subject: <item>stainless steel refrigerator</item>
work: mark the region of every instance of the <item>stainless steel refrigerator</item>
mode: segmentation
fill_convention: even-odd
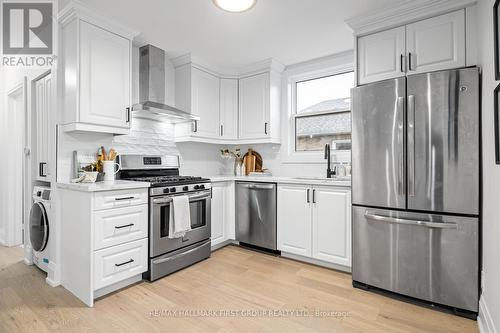
[[[372,286],[437,304],[451,306],[461,313],[478,312],[479,287],[480,139],[479,68],[461,69],[413,75],[358,87],[352,90],[352,190],[353,256],[352,277],[355,286]]]

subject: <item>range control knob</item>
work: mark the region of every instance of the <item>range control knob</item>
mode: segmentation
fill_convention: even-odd
[[[169,193],[170,192],[169,188],[165,188],[163,191],[163,193]]]
[[[205,189],[205,185],[200,185],[199,189],[200,188],[201,189]]]
[[[177,192],[176,191],[176,189],[177,188],[174,187],[170,188],[170,192],[173,193]]]
[[[183,191],[188,191],[189,189],[189,187],[188,186],[184,186],[183,189]]]
[[[195,185],[194,188],[196,190],[200,189],[200,186],[199,185]]]

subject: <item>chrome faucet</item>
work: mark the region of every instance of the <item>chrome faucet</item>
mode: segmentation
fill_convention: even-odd
[[[331,177],[335,175],[335,170],[333,170],[330,168],[331,164],[331,159],[330,144],[326,144],[325,147],[325,157],[323,158],[327,159],[327,170],[326,172],[327,176],[325,177],[329,178],[333,178]]]

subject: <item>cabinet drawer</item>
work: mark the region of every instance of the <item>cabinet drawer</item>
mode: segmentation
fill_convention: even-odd
[[[94,249],[98,250],[104,248],[144,238],[148,236],[148,204],[98,211],[94,213]]]
[[[94,252],[94,291],[147,271],[148,242],[147,238],[131,242]]]
[[[94,210],[99,210],[130,206],[144,204],[148,204],[148,189],[141,189],[123,190],[115,191],[95,192],[95,199]]]

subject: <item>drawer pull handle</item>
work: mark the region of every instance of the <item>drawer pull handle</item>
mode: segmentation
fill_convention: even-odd
[[[130,224],[118,226],[115,226],[115,229],[120,229],[129,227],[134,226],[134,223],[130,223]]]
[[[129,196],[131,197],[127,197],[115,198],[116,201],[129,200],[136,198],[133,196]]]
[[[118,267],[134,262],[134,261],[135,260],[131,259],[127,261],[119,264],[115,264],[116,267]]]

